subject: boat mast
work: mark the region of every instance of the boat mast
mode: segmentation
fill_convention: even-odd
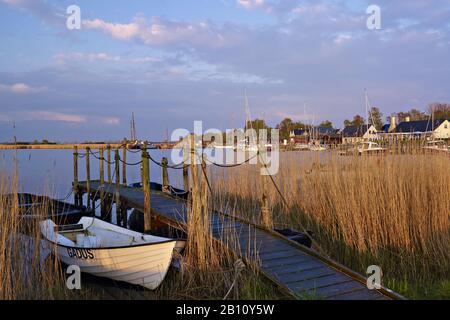
[[[136,141],[137,139],[136,129],[135,124],[134,112],[132,112],[132,118],[130,124],[130,129],[131,139],[132,141]]]
[[[251,121],[251,118],[249,106],[248,99],[245,87],[244,90],[244,108],[246,115],[246,124],[245,126],[247,131],[248,127],[247,129],[248,124],[250,127],[253,142],[255,142],[255,139],[253,129],[253,125]]]

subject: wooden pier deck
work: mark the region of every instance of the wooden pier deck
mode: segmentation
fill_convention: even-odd
[[[401,296],[385,288],[378,290],[370,290],[366,287],[365,280],[362,276],[335,262],[325,258],[313,251],[274,232],[262,229],[256,226],[223,214],[215,212],[210,212],[210,224],[213,237],[228,247],[246,262],[257,266],[262,274],[286,292],[298,298],[345,300],[373,300],[402,299]],[[151,213],[176,228],[184,227],[187,218],[186,205],[184,200],[172,197],[162,192],[151,190]],[[144,194],[140,188],[136,188],[120,186],[119,190],[121,201],[125,201],[128,207],[143,211],[144,201]],[[114,184],[105,183],[103,190],[107,194],[112,195],[116,192]],[[94,193],[99,192],[100,181],[90,181],[90,191]],[[79,182],[79,187],[82,192],[86,192],[86,182]]]

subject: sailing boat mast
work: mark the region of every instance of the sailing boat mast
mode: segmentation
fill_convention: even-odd
[[[137,139],[136,128],[135,123],[134,112],[132,112],[132,118],[130,123],[131,139],[132,141],[136,141]]]
[[[246,115],[246,126],[245,124],[246,130],[250,128],[253,142],[255,143],[255,139],[253,129],[253,124],[252,124],[250,112],[249,107],[248,99],[246,91],[246,89],[244,89],[244,108]],[[248,125],[249,127],[249,128],[247,127]]]

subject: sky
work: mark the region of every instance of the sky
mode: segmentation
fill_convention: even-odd
[[[368,91],[371,105],[379,107],[384,115],[416,108],[424,110],[430,102],[450,102],[450,1],[434,0],[393,1],[389,0],[278,0],[168,0],[164,1],[48,0],[0,0],[0,141],[45,139],[62,142],[114,140],[130,136],[130,114],[135,113],[138,138],[158,141],[177,128],[193,130],[193,120],[202,120],[204,129],[215,128],[222,130],[244,126],[244,90],[248,98],[251,116],[265,119],[272,127],[285,118],[317,124],[324,120],[331,120],[338,129],[344,120],[365,112],[364,88]],[[380,8],[381,30],[370,30],[367,26],[367,7],[372,3]],[[67,9],[71,4],[80,7],[81,28],[73,31],[67,28]]]

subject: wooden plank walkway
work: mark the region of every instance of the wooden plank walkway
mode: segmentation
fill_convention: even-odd
[[[262,274],[272,281],[282,289],[299,298],[351,300],[374,300],[397,299],[404,298],[385,288],[378,290],[370,290],[366,287],[364,278],[360,275],[335,262],[322,257],[314,251],[298,244],[278,234],[216,212],[210,212],[210,224],[213,237],[227,246],[247,262],[256,265]],[[186,205],[183,200],[174,198],[164,193],[152,190],[151,197],[151,204],[152,214],[157,215],[174,227],[181,227],[185,225],[187,218]],[[143,211],[144,195],[141,189],[129,187],[120,186],[121,201],[126,201],[128,206]],[[99,190],[100,181],[91,181],[90,186],[92,194]],[[114,194],[114,185],[105,183],[104,192],[108,194]],[[79,186],[82,191],[86,191],[86,182],[80,182]]]

